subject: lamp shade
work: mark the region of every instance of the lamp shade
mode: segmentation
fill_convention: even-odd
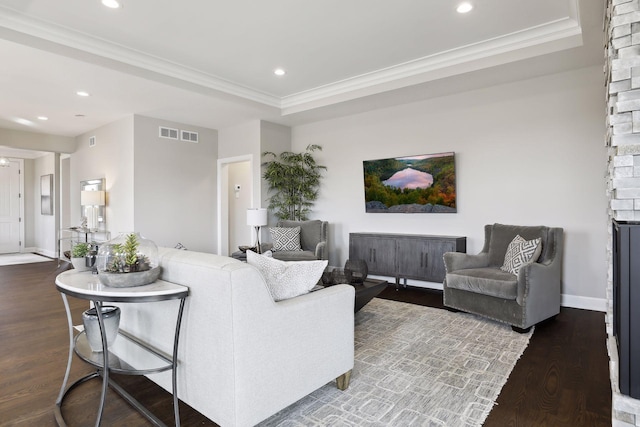
[[[105,191],[81,191],[81,206],[105,206]]]
[[[259,208],[255,209],[247,209],[247,225],[252,226],[263,226],[267,225],[268,221],[267,215],[268,211],[264,208]]]

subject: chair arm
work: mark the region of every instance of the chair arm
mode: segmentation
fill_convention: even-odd
[[[559,310],[561,291],[561,260],[559,256],[552,260],[544,263],[530,263],[523,266],[520,270],[518,276],[517,301],[521,306],[534,304],[542,307],[546,305],[551,307],[557,306]]]
[[[462,269],[486,267],[488,266],[489,258],[487,253],[482,252],[476,255],[457,252],[446,252],[443,257],[447,274]]]
[[[315,255],[318,260],[328,260],[328,255],[326,245],[327,241],[320,241],[316,246],[315,251]]]

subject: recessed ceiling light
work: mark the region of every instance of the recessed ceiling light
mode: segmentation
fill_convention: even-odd
[[[470,12],[473,8],[473,6],[471,3],[467,2],[463,2],[458,5],[456,11],[459,13],[466,13]]]
[[[76,114],[75,117],[82,118],[86,116],[83,114]]]
[[[121,6],[120,2],[116,0],[101,0],[102,4],[107,7],[113,9],[120,8]]]
[[[31,121],[26,119],[20,118],[16,118],[15,121],[16,122],[23,125],[29,126],[33,126],[35,124]]]
[[[37,116],[38,120],[44,121],[48,120],[48,117],[44,116],[38,116],[38,118]]]
[[[91,95],[87,92],[83,91],[79,91],[75,93],[78,94],[76,95],[83,97],[87,97]]]
[[[283,69],[281,68],[277,68],[274,70],[274,74],[277,76],[284,76],[286,73],[287,72]]]

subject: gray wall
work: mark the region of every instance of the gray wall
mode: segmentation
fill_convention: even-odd
[[[498,222],[510,224],[559,226],[565,228],[563,304],[604,310],[605,305],[607,221],[604,173],[606,154],[604,143],[603,75],[601,65],[538,78],[296,127],[292,131],[293,151],[301,151],[309,144],[320,144],[323,148],[316,160],[329,167],[312,217],[330,221],[330,265],[343,265],[348,256],[348,236],[350,232],[393,232],[468,236],[468,253],[476,253],[482,249],[484,224]],[[458,214],[367,214],[364,207],[363,160],[443,152],[454,151],[456,156]]]
[[[112,236],[120,232],[134,231],[134,188],[133,184],[134,152],[133,148],[134,124],[133,115],[81,135],[76,138],[78,149],[71,155],[70,166],[70,186],[68,210],[70,214],[71,225],[77,225],[81,224],[80,201],[80,181],[92,179],[104,178],[106,185],[106,200],[105,221],[107,230],[111,231]],[[89,139],[92,135],[96,137],[96,143],[93,147],[89,145]]]
[[[217,219],[216,214],[216,167],[218,148],[218,138],[217,131],[135,115],[134,124],[134,217],[135,231],[163,246],[173,247],[179,242],[193,251],[216,252],[216,242],[215,227]],[[172,140],[159,137],[159,126],[199,132],[199,143]]]

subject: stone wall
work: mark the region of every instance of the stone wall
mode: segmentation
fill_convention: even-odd
[[[608,149],[607,194],[610,201],[609,208],[607,260],[608,264],[607,295],[608,307],[606,316],[607,346],[610,358],[610,369],[612,392],[612,427],[640,426],[640,401],[620,394],[618,382],[618,358],[617,347],[613,333],[613,277],[611,220],[640,221],[640,0],[608,0],[605,21],[605,64],[607,103],[607,125],[606,142]]]

